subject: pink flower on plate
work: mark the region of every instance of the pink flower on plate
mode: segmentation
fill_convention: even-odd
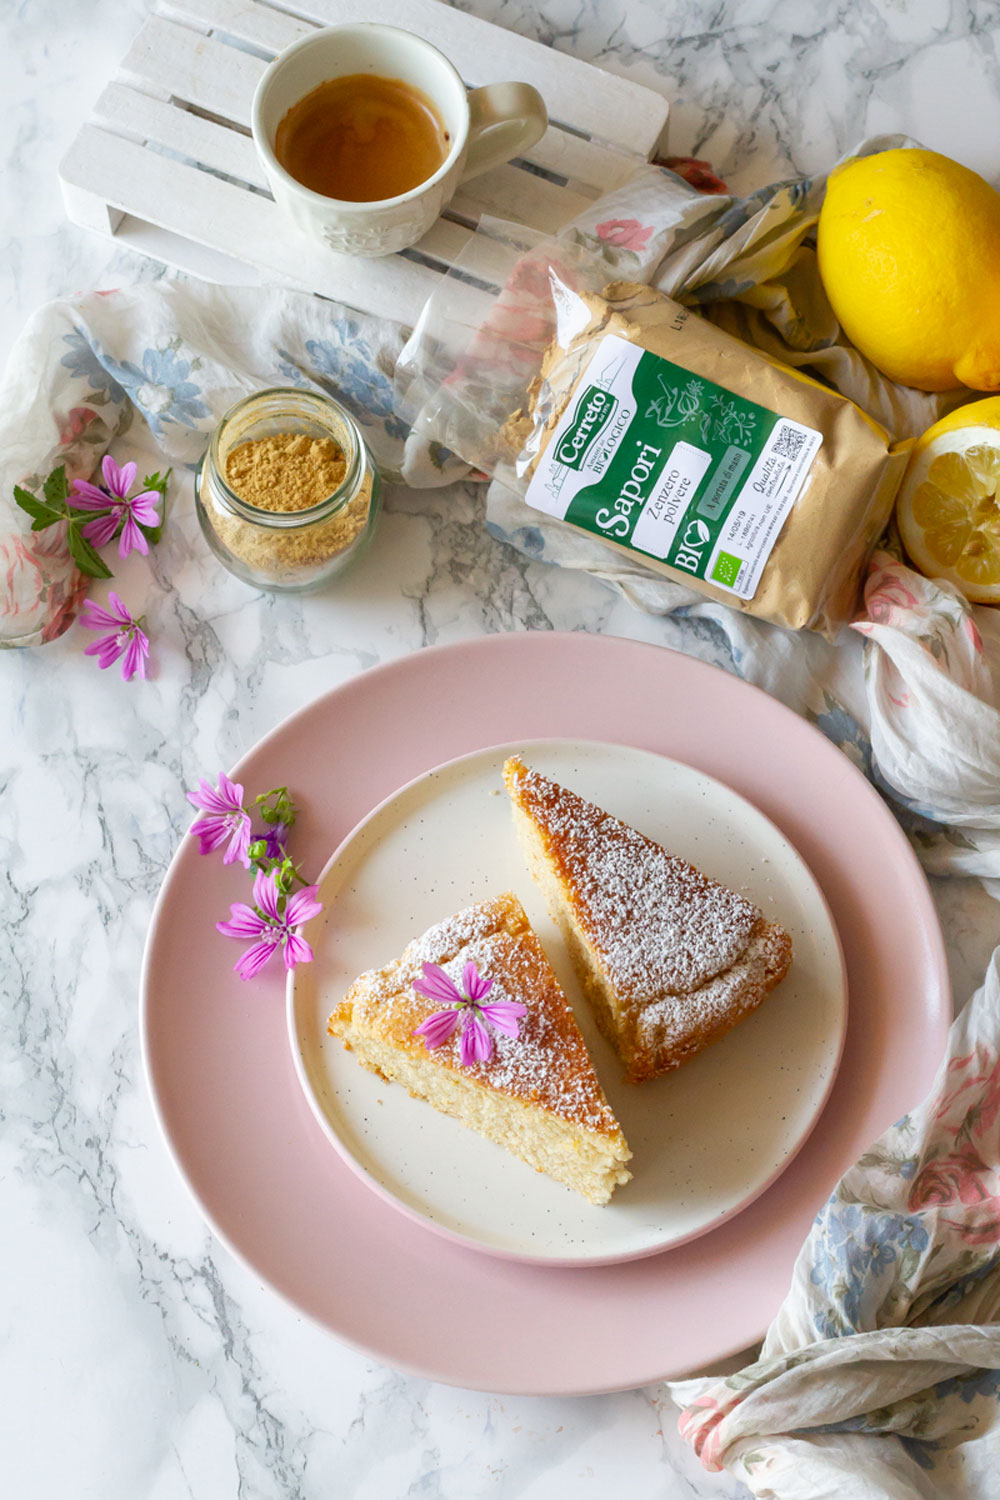
[[[615,219],[602,222],[596,226],[595,232],[598,238],[610,245],[639,252],[644,249],[653,233],[652,226],[644,226],[636,219]]]
[[[193,823],[190,831],[199,841],[201,855],[209,854],[228,841],[228,845],[223,858],[224,865],[239,860],[246,868],[250,868],[249,848],[251,833],[251,817],[243,805],[244,787],[234,783],[220,771],[217,789],[200,777],[198,791],[186,793],[188,801],[205,814]]]
[[[231,903],[231,920],[216,923],[217,929],[222,935],[236,939],[255,939],[233,967],[242,980],[253,979],[276,952],[282,950],[286,970],[291,970],[299,963],[313,961],[313,951],[308,942],[292,929],[318,914],[323,904],[316,900],[317,885],[311,885],[286,898],[283,911],[276,877],[258,871],[253,888],[254,907],[241,903]]]
[[[493,987],[495,981],[480,976],[474,962],[465,963],[462,979],[463,990],[459,989],[441,967],[432,963],[423,963],[423,978],[413,981],[413,988],[420,995],[443,1004],[446,1008],[432,1014],[413,1030],[413,1035],[422,1037],[428,1049],[433,1049],[447,1042],[460,1022],[462,1027],[459,1046],[459,1057],[463,1066],[488,1061],[492,1054],[493,1044],[486,1024],[516,1040],[519,1034],[518,1021],[527,1013],[525,1006],[516,1002],[482,1003]]]
[[[160,519],[156,506],[161,498],[157,490],[148,490],[131,497],[128,493],[136,481],[137,467],[133,461],[120,467],[107,453],[101,463],[105,486],[98,486],[86,480],[74,480],[71,502],[74,508],[102,512],[82,528],[84,537],[96,547],[102,547],[114,537],[120,526],[119,555],[124,559],[133,549],[148,555],[148,543],[140,527],[158,527]]]

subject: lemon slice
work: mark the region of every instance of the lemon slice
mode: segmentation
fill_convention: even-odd
[[[993,398],[959,409],[930,429],[917,445],[904,478],[897,504],[897,518],[905,549],[918,569],[927,576],[947,580],[973,602],[1000,604],[1000,400]]]

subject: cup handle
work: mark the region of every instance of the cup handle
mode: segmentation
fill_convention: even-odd
[[[470,116],[468,152],[462,180],[476,176],[523,153],[540,140],[548,126],[547,110],[542,97],[534,87],[525,83],[510,82],[487,85],[472,90],[468,97]]]

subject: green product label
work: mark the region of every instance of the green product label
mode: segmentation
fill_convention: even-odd
[[[727,503],[734,495],[751,460],[750,451],[731,445],[714,474],[711,482],[698,502],[698,513],[710,520],[718,520],[725,512]]]
[[[591,385],[577,402],[570,425],[559,439],[557,453],[558,461],[570,469],[579,470],[589,450],[610,419],[618,403],[607,391],[598,386]]]
[[[802,486],[822,440],[820,434],[613,335],[604,337],[586,368],[584,393],[565,411],[528,487],[527,502],[588,531],[665,562],[690,576],[706,579],[750,599],[785,518]]]

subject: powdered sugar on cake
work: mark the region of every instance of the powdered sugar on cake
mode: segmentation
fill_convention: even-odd
[[[767,973],[767,932],[752,938],[746,951],[732,967],[693,992],[680,995],[666,994],[643,1005],[635,1015],[635,1039],[640,1047],[656,1052],[665,1051],[683,1054],[687,1042],[692,1035],[693,1021],[697,1021],[697,1034],[714,1028],[724,1020],[731,1023],[756,1006],[766,985]]]
[[[599,1085],[582,1038],[552,970],[517,901],[505,896],[478,904],[436,924],[408,946],[398,962],[361,977],[354,988],[354,1006],[364,1012],[364,1023],[391,1037],[396,1045],[409,1044],[424,1049],[421,1039],[412,1037],[413,1028],[440,1006],[412,990],[425,962],[439,964],[459,988],[465,963],[474,962],[481,976],[494,980],[487,1002],[510,1001],[525,1004],[528,1013],[520,1020],[517,1040],[492,1030],[493,1054],[488,1061],[463,1066],[459,1059],[459,1031],[432,1052],[435,1060],[506,1094],[541,1106],[584,1128],[612,1137],[619,1134],[617,1123]]]
[[[526,768],[517,778],[518,795],[544,834],[550,855],[573,885],[576,915],[621,999],[643,1003],[654,997],[688,996],[722,975],[724,979],[704,996],[706,1004],[723,1009],[740,986],[747,983],[747,973],[725,975],[744,951],[763,914],[751,901],[709,878],[627,824],[538,773]]]

